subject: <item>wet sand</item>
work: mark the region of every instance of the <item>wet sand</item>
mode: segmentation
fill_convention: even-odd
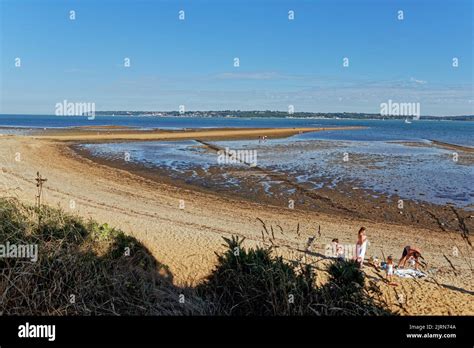
[[[152,166],[119,158],[95,156],[88,149],[72,144],[71,149],[82,157],[101,164],[124,170],[163,184],[176,185],[190,189],[253,202],[285,208],[292,199],[299,210],[343,216],[408,226],[429,228],[435,230],[463,233],[459,219],[470,230],[474,229],[473,206],[469,210],[458,208],[450,204],[441,205],[430,203],[422,199],[424,194],[420,193],[419,200],[405,199],[396,194],[390,195],[364,188],[363,183],[355,180],[345,180],[333,186],[331,177],[318,178],[321,188],[314,188],[313,183],[301,182],[295,178],[298,174],[269,169],[263,166],[238,166],[214,165],[205,170],[196,164],[179,171],[163,166]],[[346,164],[348,172],[360,165],[369,167],[375,165],[376,160],[367,155],[362,158],[353,154]],[[315,153],[335,146],[326,141],[313,141],[310,148],[300,143],[296,145],[299,151]],[[199,146],[213,154],[224,149],[206,141],[198,141]],[[289,145],[277,146],[278,155],[283,156]],[[229,179],[238,180],[238,185],[228,185]],[[399,208],[399,200],[403,200],[403,209]],[[466,161],[464,156],[461,161]]]
[[[460,151],[471,152],[469,153],[474,153],[474,148],[470,147],[452,144],[447,143],[434,140],[429,140],[435,145],[444,148]]]
[[[458,144],[452,144],[438,141],[434,140],[429,140],[429,143],[424,142],[402,141],[396,141],[391,143],[394,143],[403,144],[407,146],[422,147],[432,146],[447,149],[455,150],[470,153],[474,153],[474,149],[473,147],[457,145]]]
[[[397,279],[399,287],[392,287],[380,280],[379,273],[368,266],[365,271],[369,278],[379,284],[392,309],[402,314],[474,315],[472,271],[472,247],[467,244],[461,233],[434,225],[415,224],[401,220],[391,221],[382,216],[389,208],[381,206],[373,216],[362,216],[349,211],[338,211],[329,207],[319,210],[305,209],[297,204],[294,209],[263,200],[263,193],[259,199],[246,199],[231,192],[212,192],[212,182],[210,190],[167,178],[161,173],[152,178],[130,169],[99,162],[76,153],[62,142],[23,136],[0,136],[0,163],[2,167],[0,187],[2,196],[16,196],[33,204],[36,190],[34,179],[38,171],[49,180],[44,187],[45,202],[53,206],[58,205],[68,211],[118,227],[142,241],[160,261],[169,265],[178,282],[197,282],[211,270],[215,262],[215,251],[221,249],[222,236],[238,235],[246,238],[246,246],[262,244],[262,225],[259,219],[275,229],[280,252],[288,260],[300,254],[309,236],[316,236],[316,241],[307,257],[318,259],[318,279],[324,283],[325,248],[333,238],[338,238],[342,244],[353,245],[359,226],[366,226],[370,244],[366,257],[392,254],[396,260],[406,244],[419,245],[429,265],[430,277],[421,280]],[[328,192],[325,198],[322,193],[317,205],[322,206],[327,199],[343,206],[347,205],[333,193]],[[353,210],[359,213],[365,209],[358,203],[366,201],[361,196],[356,199],[348,197],[348,202],[357,202]],[[301,196],[309,201],[306,191],[301,191]],[[21,161],[15,161],[16,153],[21,153]],[[71,210],[70,200],[75,201],[75,208]],[[470,217],[459,217],[468,224]],[[184,202],[184,209],[180,209],[180,202]],[[459,253],[453,254],[454,247]]]

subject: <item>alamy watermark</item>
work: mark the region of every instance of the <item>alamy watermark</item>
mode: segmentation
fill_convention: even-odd
[[[56,327],[55,325],[45,325],[31,324],[27,321],[26,323],[18,327],[18,338],[46,338],[50,341],[55,341],[55,337]]]
[[[89,120],[95,120],[95,115],[96,107],[94,102],[68,102],[66,99],[59,103],[56,103],[55,108],[55,116],[87,116]]]
[[[380,104],[380,115],[385,116],[413,116],[416,120],[420,119],[420,102],[406,102],[402,103],[393,101],[389,98],[388,102],[384,102]]]
[[[17,258],[30,259],[30,261],[35,262],[38,260],[38,244],[10,244],[8,241],[4,244],[0,244],[0,258]]]
[[[257,165],[257,150],[232,150],[227,147],[223,150],[219,150],[218,153],[217,164],[234,164],[241,163],[249,165],[253,167]]]
[[[325,256],[333,258],[350,259],[348,260],[355,258],[356,256],[356,245],[354,244],[341,244],[338,242],[333,242],[330,244],[326,244],[325,247]]]

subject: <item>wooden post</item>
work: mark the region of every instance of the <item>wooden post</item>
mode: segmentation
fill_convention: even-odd
[[[38,226],[40,225],[41,221],[41,200],[43,185],[43,183],[47,181],[47,179],[42,177],[39,172],[37,172],[36,183],[37,190],[36,203],[38,210]]]

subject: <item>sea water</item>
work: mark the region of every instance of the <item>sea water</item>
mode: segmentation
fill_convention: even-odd
[[[432,140],[467,146],[474,146],[474,122],[419,120],[409,124],[401,120],[354,120],[255,118],[249,119],[229,118],[167,117],[134,117],[100,116],[91,121],[84,117],[30,116],[7,117],[0,114],[0,126],[38,128],[114,125],[151,129],[157,128],[176,129],[183,128],[240,127],[244,128],[362,126],[366,128],[357,130],[325,131],[300,134],[282,139],[271,139],[264,142],[255,139],[232,141],[212,141],[217,146],[234,150],[257,150],[257,166],[268,170],[286,174],[297,182],[310,184],[315,190],[327,185],[335,189],[340,182],[354,182],[365,188],[388,195],[396,195],[403,198],[440,204],[451,204],[461,207],[473,206],[474,200],[474,189],[471,184],[474,178],[473,154],[430,146]],[[182,141],[126,142],[121,143],[83,144],[84,148],[90,151],[92,155],[138,163],[150,168],[163,167],[178,175],[191,171],[196,176],[196,168],[207,170],[214,166],[220,166],[217,154],[193,140]],[[229,183],[238,184],[238,179],[228,174]],[[276,183],[263,180],[261,184],[268,186]],[[227,164],[229,168],[243,164]]]

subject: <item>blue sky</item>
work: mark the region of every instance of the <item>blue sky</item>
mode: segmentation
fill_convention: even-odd
[[[191,1],[139,0],[42,0],[1,0],[1,90],[0,113],[54,114],[56,103],[66,100],[73,102],[95,102],[97,110],[177,110],[179,105],[185,105],[187,110],[259,109],[286,110],[293,104],[296,111],[333,112],[380,112],[380,103],[390,100],[397,102],[420,102],[422,115],[450,115],[473,114],[473,12],[471,0],[291,0],[195,0]],[[185,20],[180,22],[178,15],[179,10],[185,10]],[[295,20],[288,20],[288,10],[295,11]],[[459,58],[459,68],[452,67],[453,57]],[[69,20],[70,10],[75,10],[76,20]],[[397,20],[398,10],[403,10],[404,20]],[[343,57],[349,58],[349,67],[343,67]],[[131,67],[124,67],[124,58],[129,58]],[[16,57],[21,58],[21,67],[15,67]],[[236,56],[240,61],[240,67],[233,67]]]

